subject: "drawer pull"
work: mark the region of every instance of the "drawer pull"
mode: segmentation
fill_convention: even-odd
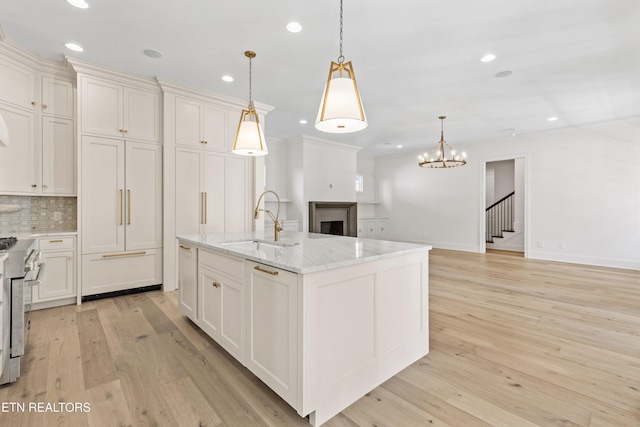
[[[213,287],[218,288],[221,286],[219,282],[215,281],[212,284]]]
[[[185,250],[190,251],[191,249],[190,247],[182,246],[184,245],[179,245],[180,248]]]
[[[279,272],[277,271],[273,271],[265,269],[259,266],[255,266],[254,269],[271,275],[275,276],[279,274]]]
[[[146,254],[146,251],[141,251],[137,252],[122,253],[112,254],[107,254],[103,255],[103,258],[117,257],[132,256],[138,255],[142,255]]]
[[[60,243],[64,241],[60,239],[58,240],[51,240],[48,242],[53,243]]]

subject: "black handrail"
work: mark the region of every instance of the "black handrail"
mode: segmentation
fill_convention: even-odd
[[[515,193],[514,191],[496,202],[486,209],[486,242],[493,243],[494,236],[502,238],[504,231],[513,231],[514,209],[514,205],[513,201]]]
[[[486,208],[486,211],[488,211],[492,208],[504,201],[515,194],[515,191],[514,191],[509,194],[505,196],[501,199],[494,203],[490,206]]]

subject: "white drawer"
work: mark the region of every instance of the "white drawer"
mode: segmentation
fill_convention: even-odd
[[[150,249],[145,251],[133,251],[118,253],[82,255],[82,279],[81,283],[82,291],[82,296],[118,291],[152,285],[162,284],[162,249]]]
[[[221,272],[233,278],[235,278],[242,282],[244,270],[244,262],[242,259],[234,258],[200,249],[199,250],[199,262],[211,268]]]
[[[75,237],[52,237],[50,238],[39,238],[39,246],[40,250],[53,250],[74,249],[75,243],[74,245]]]

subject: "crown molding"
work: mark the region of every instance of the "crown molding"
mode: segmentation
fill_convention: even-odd
[[[197,99],[201,101],[227,107],[231,105],[245,110],[248,106],[247,100],[233,97],[219,93],[181,85],[161,79],[157,78],[156,79],[163,92],[168,92],[177,95],[186,96]],[[257,112],[265,115],[273,110],[275,108],[269,105],[257,102],[254,102],[254,106]]]
[[[156,79],[124,73],[118,70],[87,62],[73,57],[64,56],[66,60],[73,68],[77,73],[110,80],[125,84],[129,84],[134,83],[138,85],[146,86],[150,89],[156,90],[160,89]]]

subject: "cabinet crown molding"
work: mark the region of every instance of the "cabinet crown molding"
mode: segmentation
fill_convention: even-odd
[[[136,84],[159,92],[160,90],[158,83],[155,78],[150,78],[123,73],[123,72],[98,65],[83,61],[78,59],[65,56],[66,61],[72,66],[76,73],[89,75],[93,77],[101,78],[117,82],[126,85]]]
[[[244,109],[247,107],[247,100],[233,97],[215,92],[184,86],[171,82],[157,78],[156,79],[158,84],[163,92],[171,93],[175,95],[196,99],[203,102],[219,105],[223,107],[235,106]],[[274,109],[274,107],[267,104],[256,102],[254,100],[254,105],[258,113],[265,115]]]

